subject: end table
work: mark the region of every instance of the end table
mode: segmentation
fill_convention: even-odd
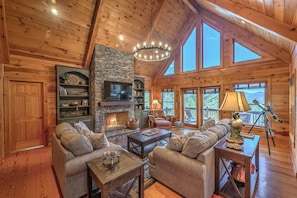
[[[244,138],[243,149],[242,151],[239,151],[226,147],[226,138],[223,139],[214,147],[215,151],[215,193],[218,194],[225,195],[224,189],[231,183],[236,193],[240,197],[244,197],[248,198],[252,197],[258,178],[259,162],[259,142],[260,136],[254,134],[254,138]],[[235,182],[233,177],[228,168],[224,160],[224,159],[239,163],[245,166],[245,179],[244,188],[239,189]],[[222,163],[229,177],[229,180],[221,190],[220,183],[220,162]],[[256,169],[255,173],[251,175],[250,169],[251,163],[255,163]]]

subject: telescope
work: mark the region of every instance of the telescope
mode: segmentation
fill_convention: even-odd
[[[268,115],[272,117],[276,122],[283,123],[283,120],[279,119],[277,115],[274,113],[273,112],[272,108],[273,107],[269,106],[266,107],[261,104],[256,100],[254,98],[253,103],[254,103],[262,109],[264,113],[268,112]]]

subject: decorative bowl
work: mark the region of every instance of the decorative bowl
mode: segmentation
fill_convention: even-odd
[[[113,167],[115,163],[119,162],[120,152],[121,151],[105,151],[103,155],[104,155],[105,159],[103,161],[104,165],[105,165],[111,168]]]

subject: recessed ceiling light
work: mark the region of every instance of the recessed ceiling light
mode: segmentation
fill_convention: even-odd
[[[241,20],[242,25],[243,24],[245,24],[247,23],[243,20]]]
[[[120,33],[119,38],[122,42],[124,40],[124,36],[121,34]]]
[[[59,15],[58,10],[54,8],[51,9],[52,14],[56,16]]]

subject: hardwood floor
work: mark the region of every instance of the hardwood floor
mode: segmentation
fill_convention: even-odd
[[[24,151],[19,152],[12,154],[0,162],[0,198],[35,198],[39,197],[46,198],[56,198],[60,197],[60,193],[58,189],[51,165],[51,147],[47,145],[47,147]],[[297,179],[294,175],[293,167],[289,147],[289,141],[288,136],[275,135],[274,137],[276,145],[274,148],[271,143],[271,156],[269,156],[265,137],[262,137],[260,143],[260,167],[259,178],[254,197],[259,198],[291,198],[296,197],[297,191]],[[179,198],[182,197],[161,184],[157,182],[145,191],[145,198]],[[175,130],[174,133],[180,134],[186,132],[184,131]]]

